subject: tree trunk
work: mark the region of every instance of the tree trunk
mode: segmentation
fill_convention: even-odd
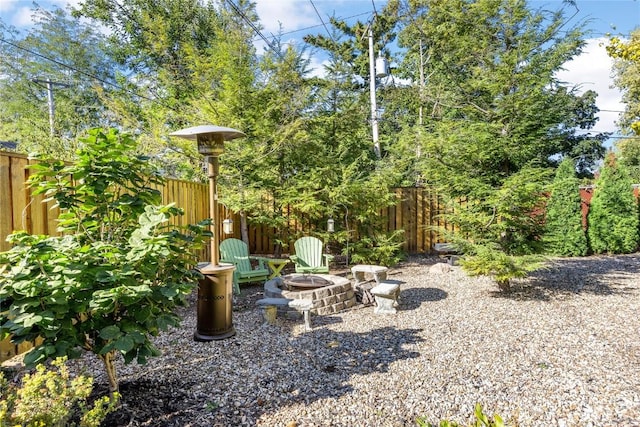
[[[109,390],[112,401],[115,397],[115,393],[119,391],[118,382],[116,374],[116,370],[114,360],[116,353],[115,351],[111,351],[106,354],[99,356],[104,364],[107,375],[109,386]]]
[[[511,292],[510,281],[507,279],[503,280],[496,280],[497,283],[499,288],[502,292],[508,293]]]
[[[249,246],[248,226],[246,214],[243,210],[239,213],[240,217],[240,222],[241,240],[245,242]]]

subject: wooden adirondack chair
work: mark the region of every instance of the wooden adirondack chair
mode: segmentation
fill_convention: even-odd
[[[290,259],[295,263],[295,271],[298,273],[329,273],[329,263],[334,257],[331,255],[323,253],[323,242],[315,237],[307,236],[298,239],[294,244],[295,254],[290,256]]]
[[[233,288],[235,293],[240,294],[240,289],[239,284],[253,282],[266,281],[270,274],[269,269],[265,266],[263,258],[250,256],[247,245],[241,240],[233,238],[224,239],[220,244],[220,261],[234,264],[236,268],[233,274]],[[252,258],[258,261],[258,266],[254,269],[251,263]]]

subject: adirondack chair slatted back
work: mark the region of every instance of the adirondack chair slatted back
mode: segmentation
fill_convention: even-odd
[[[310,267],[319,267],[323,265],[323,243],[319,238],[308,236],[299,239],[294,243],[295,253],[298,257],[300,264]]]
[[[235,264],[237,269],[242,272],[251,270],[252,268],[249,256],[248,246],[241,240],[233,238],[229,238],[222,241],[219,248],[220,250],[220,257],[221,261]]]
[[[266,280],[269,276],[269,269],[265,266],[265,262],[263,258],[249,255],[248,245],[241,240],[233,238],[223,240],[220,245],[220,261],[231,263],[236,267],[233,274],[233,280],[234,292],[240,294],[240,289],[239,284],[244,283],[257,282]],[[253,259],[257,265],[255,268],[251,264]]]

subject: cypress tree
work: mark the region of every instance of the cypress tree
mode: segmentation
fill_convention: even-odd
[[[575,163],[571,158],[567,158],[560,163],[551,187],[551,192],[547,204],[545,226],[545,234],[543,240],[545,244],[545,249],[549,254],[561,256],[585,256],[588,251],[587,237],[582,223],[581,200],[579,188],[579,181],[576,175]]]
[[[632,188],[632,181],[628,172],[624,165],[617,163],[615,157],[612,152],[606,159],[600,174],[596,181],[596,186],[592,200],[588,217],[588,235],[591,247],[594,253],[633,253],[637,248],[640,240],[638,210],[637,202],[633,195]]]

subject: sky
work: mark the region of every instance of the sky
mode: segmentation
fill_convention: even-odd
[[[585,21],[590,34],[584,53],[565,65],[565,69],[558,74],[559,78],[571,85],[578,85],[581,90],[593,90],[598,93],[597,104],[600,110],[600,120],[593,130],[597,132],[616,132],[617,128],[615,123],[624,106],[621,102],[621,93],[613,87],[611,72],[611,61],[604,48],[608,34],[629,35],[632,30],[640,26],[640,0],[575,0],[576,8],[559,0],[529,0],[529,5],[534,8],[541,8],[554,10],[565,7],[567,17],[574,15],[569,22],[570,26]],[[309,34],[327,34],[329,17],[335,16],[353,24],[357,20],[364,22],[370,20],[375,11],[381,11],[387,0],[255,0],[257,12],[261,20],[263,35],[268,38],[279,31],[280,27],[283,35],[283,40],[302,45],[302,36]],[[0,18],[6,23],[19,28],[28,28],[30,21],[30,10],[33,0],[0,0]],[[63,7],[67,4],[75,4],[80,0],[38,0],[39,4],[44,7],[55,5]],[[317,72],[322,69],[323,58],[319,52],[312,56],[312,66],[316,67]],[[264,48],[264,43],[256,36],[256,43],[259,49]]]

